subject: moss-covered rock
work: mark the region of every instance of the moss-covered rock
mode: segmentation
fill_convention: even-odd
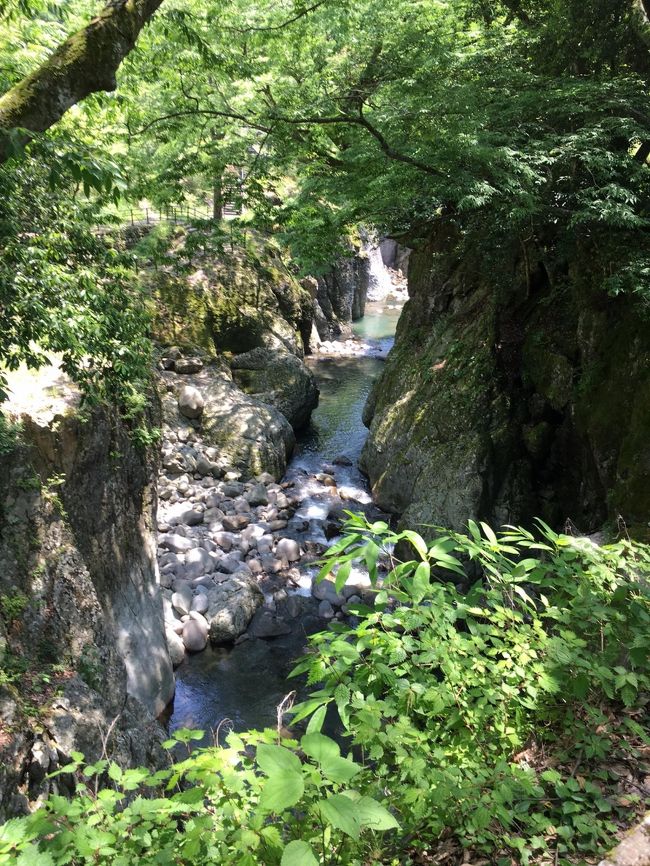
[[[528,250],[524,261],[518,246],[502,250],[502,269],[485,273],[480,262],[457,256],[458,240],[449,229],[437,228],[428,238],[416,244],[409,266],[409,301],[400,320],[396,342],[364,413],[371,433],[361,458],[379,505],[402,515],[405,524],[432,523],[461,527],[472,516],[499,523],[527,521],[538,515],[560,528],[570,519],[582,532],[623,521],[634,535],[647,536],[650,513],[650,332],[647,308],[633,297],[608,297],[601,287],[602,274],[589,261],[554,267],[544,261],[545,250]]]

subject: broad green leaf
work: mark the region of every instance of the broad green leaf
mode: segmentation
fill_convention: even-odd
[[[335,741],[328,737],[319,733],[307,733],[302,738],[300,742],[301,747],[305,754],[312,758],[319,763],[329,759],[340,757],[340,749],[338,745]]]
[[[288,844],[284,850],[281,861],[281,866],[318,866],[318,862],[315,856],[312,848],[308,843],[301,840],[294,840]]]
[[[257,748],[256,759],[258,765],[266,775],[271,776],[279,772],[289,771],[301,773],[301,763],[297,755],[286,748],[281,746],[261,743]]]
[[[342,794],[335,794],[321,801],[317,804],[317,808],[321,815],[322,819],[334,827],[355,839],[359,837],[361,826],[360,821],[355,809],[351,804],[350,799]]]
[[[284,770],[276,773],[267,779],[262,789],[259,802],[260,808],[266,811],[279,813],[295,805],[302,798],[304,791],[304,783],[302,774],[294,771]]]
[[[354,807],[356,813],[362,826],[375,830],[380,831],[399,828],[399,824],[395,818],[384,806],[374,799],[363,795],[360,799],[355,802]]]

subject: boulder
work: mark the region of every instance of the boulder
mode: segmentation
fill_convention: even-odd
[[[256,582],[248,574],[236,573],[220,583],[209,593],[210,605],[207,617],[209,624],[209,636],[212,643],[218,644],[232,642],[244,632],[256,611],[263,603],[264,597]]]
[[[178,409],[183,416],[190,419],[195,419],[200,417],[204,409],[205,402],[201,391],[195,387],[186,385],[182,387],[178,396]]]
[[[287,419],[295,431],[303,427],[309,422],[312,410],[318,405],[319,392],[313,374],[299,358],[285,351],[262,348],[256,349],[236,356],[231,362],[234,379],[243,390],[279,410]]]
[[[192,357],[188,358],[179,358],[175,360],[174,365],[175,372],[186,375],[189,374],[193,374],[201,371],[204,365],[202,360],[197,357]]]
[[[195,616],[188,619],[183,628],[182,638],[185,648],[190,652],[199,652],[206,648],[208,637],[208,624],[204,617],[196,612]]]

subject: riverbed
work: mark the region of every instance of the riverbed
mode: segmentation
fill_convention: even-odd
[[[371,500],[366,479],[358,469],[358,461],[367,433],[362,421],[362,411],[373,382],[381,371],[385,356],[391,347],[400,310],[395,304],[383,301],[368,304],[365,317],[352,325],[358,353],[345,356],[314,355],[308,361],[316,377],[320,391],[320,401],[309,426],[300,436],[285,479],[301,492],[300,514],[313,521],[315,541],[325,542],[319,511],[321,505],[317,496],[311,498],[315,475],[326,473],[335,479],[337,491],[349,501],[350,510],[354,510],[355,503],[368,504]],[[296,688],[301,699],[301,684],[286,678],[304,649],[308,637],[303,629],[290,634],[268,639],[247,640],[232,647],[207,647],[203,652],[187,656],[176,671],[176,693],[169,727],[171,731],[184,727],[207,731],[205,742],[222,741],[228,729],[242,730],[275,727],[277,718],[276,708],[287,694]],[[304,572],[297,592],[310,594],[312,572]]]

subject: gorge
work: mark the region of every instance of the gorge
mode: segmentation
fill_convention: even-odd
[[[442,0],[318,0],[111,0],[101,9],[86,0],[0,0],[0,866],[566,866],[650,864],[646,812],[650,805],[650,328],[650,23],[638,0]]]

